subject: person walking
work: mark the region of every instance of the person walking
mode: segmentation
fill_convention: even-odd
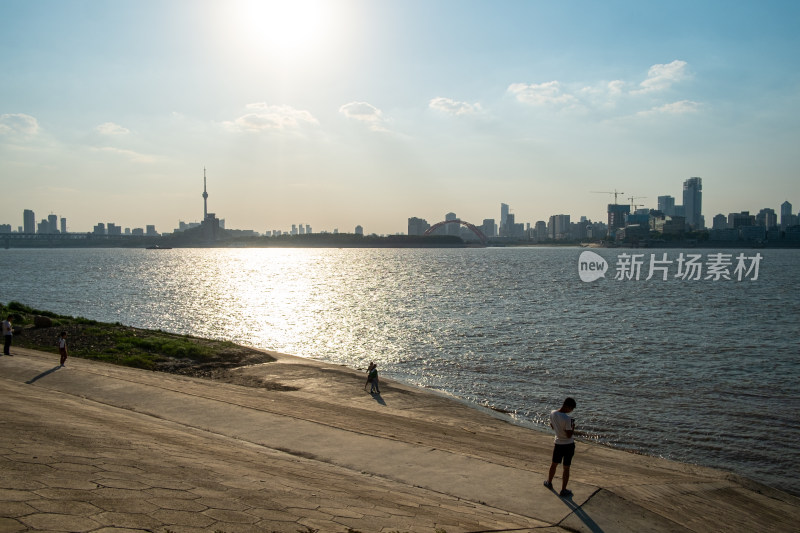
[[[368,383],[370,386],[370,393],[373,394],[375,393],[380,394],[379,386],[378,381],[378,375],[377,366],[374,362],[370,362],[367,372],[368,372],[367,380],[365,384],[365,390]]]
[[[60,366],[63,367],[65,366],[65,363],[68,356],[67,344],[66,339],[67,335],[66,331],[62,331],[58,342],[59,350],[61,358],[60,359]]]
[[[553,490],[552,482],[559,464],[563,463],[561,492],[558,494],[562,497],[571,497],[573,493],[567,487],[572,459],[575,451],[575,443],[573,437],[575,426],[574,418],[568,416],[576,407],[576,401],[568,396],[560,409],[552,411],[550,415],[550,424],[555,433],[554,447],[551,464],[548,475],[548,479],[544,482],[544,486]]]
[[[4,355],[10,355],[10,349],[12,341],[13,332],[12,321],[12,317],[9,315],[6,320],[2,321],[2,331],[4,338]]]

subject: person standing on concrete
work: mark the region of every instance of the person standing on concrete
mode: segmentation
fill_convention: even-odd
[[[58,342],[59,350],[61,358],[60,361],[60,366],[63,367],[65,366],[65,363],[68,356],[67,344],[66,339],[67,335],[66,331],[62,331]]]
[[[4,338],[4,355],[10,355],[10,348],[12,341],[13,332],[12,321],[12,316],[7,316],[6,320],[2,321],[2,331]]]
[[[370,386],[370,392],[371,394],[375,393],[380,394],[379,386],[378,377],[377,365],[373,362],[371,362],[368,368],[368,373],[367,380],[365,386],[365,390],[368,383]]]
[[[575,443],[573,437],[575,426],[574,419],[567,415],[576,408],[576,401],[568,396],[560,409],[552,411],[550,415],[550,424],[555,433],[555,442],[551,465],[549,470],[548,479],[544,482],[544,486],[552,490],[552,481],[555,475],[557,467],[563,460],[562,485],[559,495],[563,497],[572,497],[572,492],[567,487],[572,459],[575,451]]]

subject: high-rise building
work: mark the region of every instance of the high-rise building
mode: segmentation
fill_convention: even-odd
[[[777,215],[774,209],[769,208],[765,208],[760,210],[755,219],[756,225],[765,227],[769,229],[777,226]]]
[[[697,230],[704,229],[704,221],[702,215],[702,179],[699,177],[691,177],[684,182],[683,187],[683,204],[685,211],[686,224],[692,230]]]
[[[668,195],[664,196],[658,196],[658,210],[662,212],[664,215],[671,216],[675,215],[675,198],[671,196]]]
[[[497,225],[494,219],[484,219],[481,228],[481,230],[487,238],[492,238],[497,236]]]
[[[361,225],[357,225],[355,228],[355,234],[363,236],[364,235],[364,231],[362,226]]]
[[[62,234],[66,234],[67,232],[67,223],[66,218],[62,217],[60,220],[61,228],[61,232]]]
[[[29,209],[25,209],[23,213],[23,232],[27,234],[31,234],[36,233],[36,226],[35,215],[33,211]]]
[[[556,240],[563,240],[569,238],[570,226],[570,215],[554,215],[549,218],[548,230],[549,238]]]
[[[608,208],[607,212],[608,216],[608,235],[613,237],[616,233],[616,230],[624,227],[626,217],[630,212],[630,205],[626,204],[608,204]]]
[[[724,214],[718,214],[713,217],[713,224],[712,229],[717,230],[726,229],[728,224],[727,219]]]
[[[460,224],[449,224],[445,226],[447,235],[451,235],[458,236],[460,232]],[[459,220],[456,214],[452,212],[445,214],[445,220],[450,221]]]
[[[792,212],[792,204],[786,200],[785,202],[781,204],[781,214],[780,223],[781,229],[785,229],[788,227],[793,226],[798,224],[798,215],[794,215]]]
[[[500,230],[501,236],[502,236],[505,230],[509,213],[509,208],[508,204],[502,203],[501,204]]]
[[[57,215],[53,214],[49,214],[48,217],[49,230],[48,233],[53,234],[59,233],[58,232],[58,219]]]
[[[547,224],[543,221],[537,221],[534,226],[534,240],[541,242],[547,239]]]
[[[743,211],[740,213],[730,213],[728,216],[728,228],[737,229],[747,226],[755,226],[755,215],[750,215],[749,211]]]
[[[414,235],[421,236],[430,228],[430,224],[424,219],[419,218],[415,217],[410,217],[412,218],[408,218],[408,235]]]

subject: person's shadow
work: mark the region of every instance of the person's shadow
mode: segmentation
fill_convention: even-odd
[[[581,506],[574,502],[571,496],[561,498],[565,505],[570,509],[577,518],[581,520],[592,533],[604,533],[604,530],[583,510]],[[588,502],[591,497],[585,501]]]
[[[27,384],[32,384],[38,380],[60,369],[62,367],[58,365],[44,372],[25,382]]]
[[[386,407],[386,403],[383,399],[380,393],[373,393],[371,392],[372,397],[380,404]]]

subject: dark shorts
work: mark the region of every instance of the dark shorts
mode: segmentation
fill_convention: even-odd
[[[575,443],[569,444],[555,444],[552,459],[552,463],[561,463],[563,459],[564,466],[571,466],[571,462],[574,455],[575,449]]]

